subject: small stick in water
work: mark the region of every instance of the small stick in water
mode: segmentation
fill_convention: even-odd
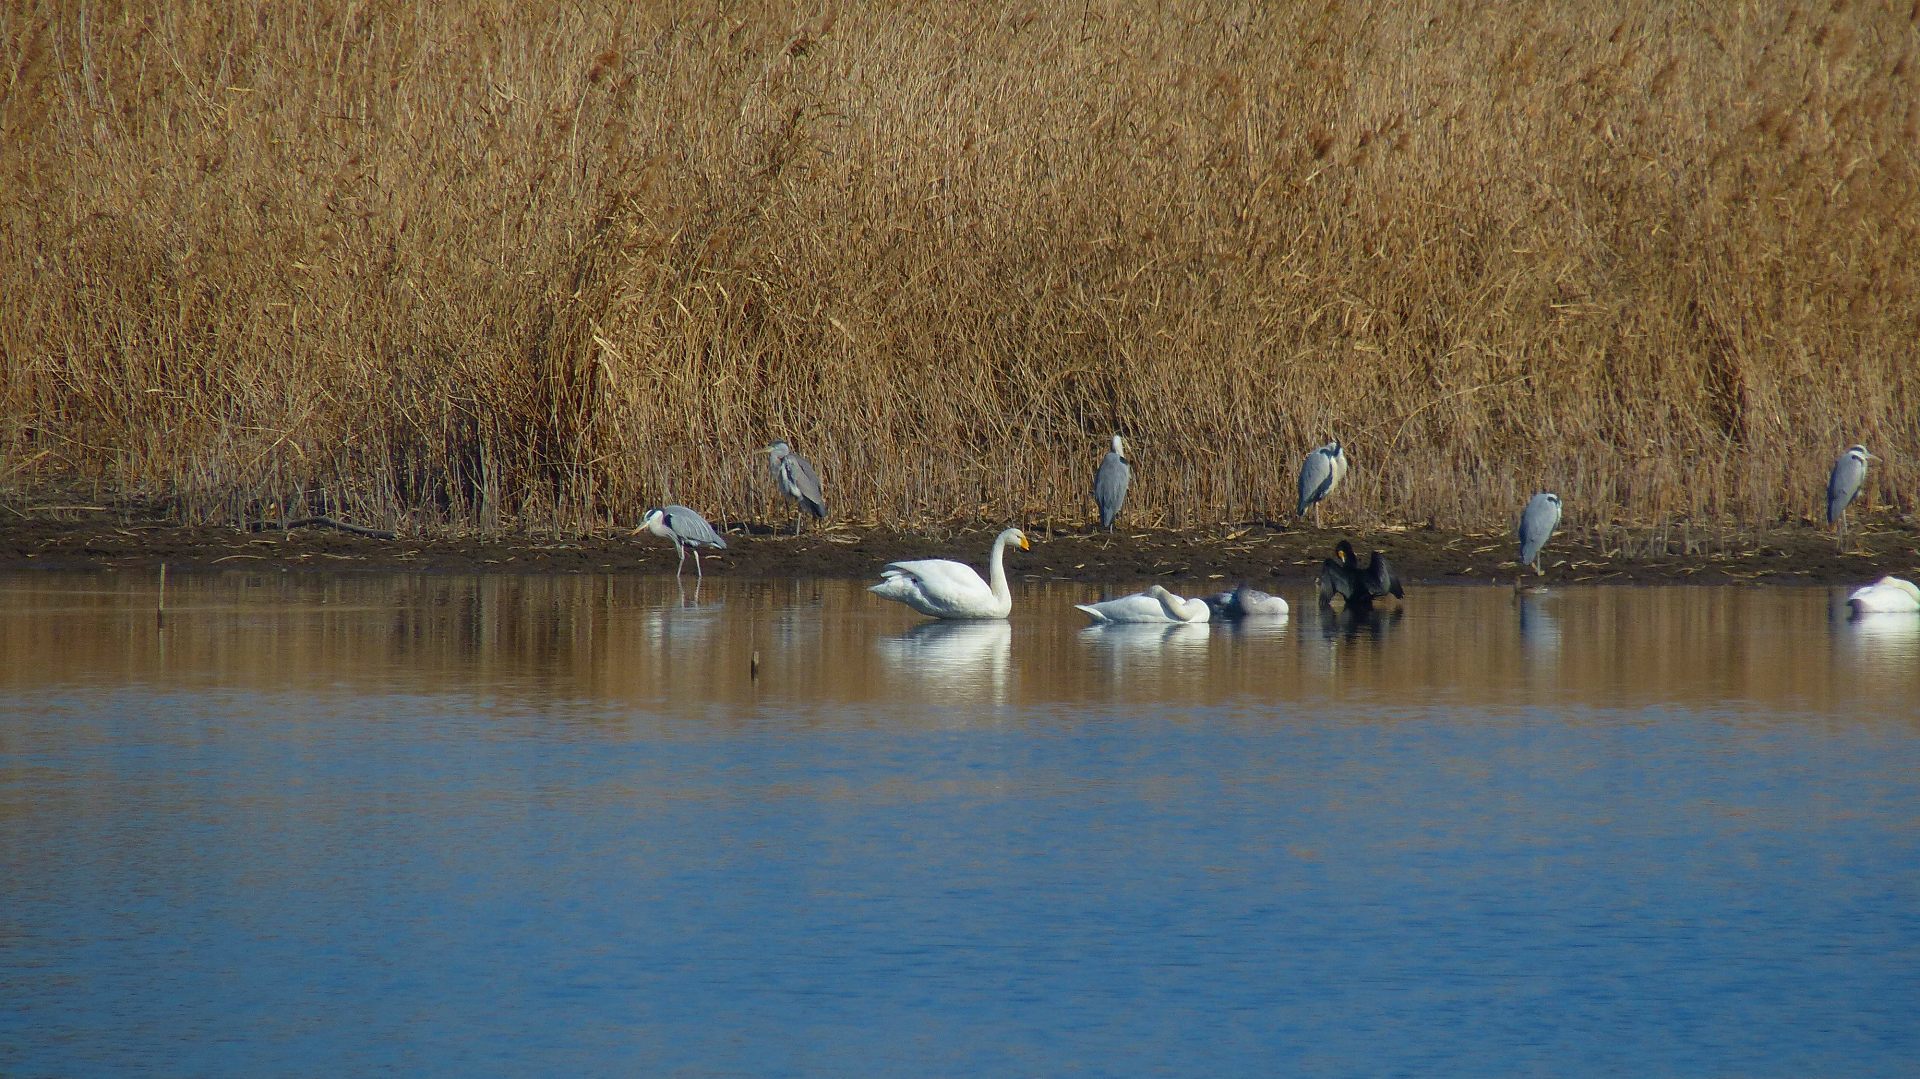
[[[760,662],[760,656],[758,651],[754,650],[751,655],[750,662],[750,680],[757,681]]]
[[[165,594],[167,567],[166,563],[162,561],[159,571],[159,595],[156,613],[156,626],[163,629],[165,624]]]

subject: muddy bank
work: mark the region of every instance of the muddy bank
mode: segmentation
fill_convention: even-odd
[[[172,524],[131,509],[70,505],[33,507],[0,506],[0,570],[170,567],[183,570],[252,568],[444,572],[672,573],[675,555],[666,541],[618,532],[579,536],[361,536],[318,525],[283,532]],[[1141,579],[1297,581],[1309,580],[1338,538],[1350,538],[1363,555],[1377,547],[1414,583],[1511,582],[1518,573],[1509,532],[1463,533],[1416,528],[1300,530],[1245,524],[1183,531],[1123,530],[1113,536],[1032,530],[1033,550],[1009,555],[1009,573],[1017,578],[1115,582]],[[1856,520],[1846,552],[1837,552],[1831,534],[1807,524],[1765,529],[1628,528],[1612,526],[1564,528],[1549,544],[1546,561],[1549,582],[1854,583],[1887,573],[1920,574],[1920,529],[1910,520],[1884,515]],[[705,555],[708,573],[754,577],[872,577],[890,559],[941,556],[981,563],[994,531],[983,525],[920,534],[841,524],[795,537],[736,522],[728,531],[730,549]]]

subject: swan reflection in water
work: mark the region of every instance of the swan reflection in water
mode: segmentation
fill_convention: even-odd
[[[1213,631],[1208,623],[1097,623],[1080,630],[1079,637],[1083,641],[1108,651],[1163,654],[1170,648],[1183,652],[1205,649]]]
[[[1215,630],[1208,623],[1122,623],[1116,624],[1102,623],[1089,626],[1079,631],[1079,639],[1105,668],[1107,674],[1114,677],[1151,670],[1201,670]]]
[[[1829,622],[1838,638],[1874,657],[1910,660],[1920,653],[1920,588],[1903,578],[1884,576],[1873,583],[1854,590],[1842,600],[1836,592],[1829,605]]]
[[[944,693],[969,693],[990,692],[995,703],[1004,701],[1011,665],[1012,627],[1005,620],[979,620],[975,621],[939,621],[923,623],[903,633],[879,638],[875,644],[889,669]]]
[[[1850,615],[1836,628],[1855,644],[1861,651],[1879,658],[1895,659],[1909,662],[1920,657],[1920,617],[1912,613],[1864,613]]]
[[[1253,639],[1276,638],[1286,635],[1291,623],[1290,614],[1235,618],[1219,623],[1217,631],[1236,639]]]

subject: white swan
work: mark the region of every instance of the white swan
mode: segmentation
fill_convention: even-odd
[[[1847,602],[1856,614],[1873,613],[1897,613],[1920,612],[1920,588],[1912,582],[1892,576],[1885,576],[1873,584],[1858,589],[1848,597]]]
[[[1075,604],[1077,608],[1090,616],[1094,622],[1131,623],[1203,623],[1209,621],[1210,610],[1205,600],[1181,597],[1156,584],[1143,592],[1093,604]]]
[[[1019,528],[1007,528],[996,537],[989,559],[990,585],[971,566],[949,559],[925,559],[889,563],[882,571],[883,581],[868,590],[883,598],[900,602],[923,614],[940,618],[963,619],[1006,618],[1012,606],[1003,561],[1004,549],[1013,542],[1023,550],[1030,550],[1029,540]]]

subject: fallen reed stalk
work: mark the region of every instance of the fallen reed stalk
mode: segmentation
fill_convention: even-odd
[[[1326,506],[1334,521],[1479,527],[1509,519],[1534,489],[1558,489],[1575,520],[1780,520],[1813,514],[1827,465],[1854,440],[1880,453],[1868,497],[1910,514],[1916,485],[1920,81],[1914,5],[1849,1],[1721,6],[1448,3],[965,5],[816,14],[803,5],[244,4],[239,8],[26,2],[0,19],[0,483],[164,499],[189,521],[328,515],[389,528],[567,529],[633,522],[647,504],[683,500],[719,519],[785,519],[755,448],[783,436],[819,465],[835,515],[893,524],[1084,517],[1092,468],[1112,431],[1127,435],[1137,460],[1129,519],[1171,525],[1285,517],[1300,454],[1337,434],[1355,461],[1350,487]]]

